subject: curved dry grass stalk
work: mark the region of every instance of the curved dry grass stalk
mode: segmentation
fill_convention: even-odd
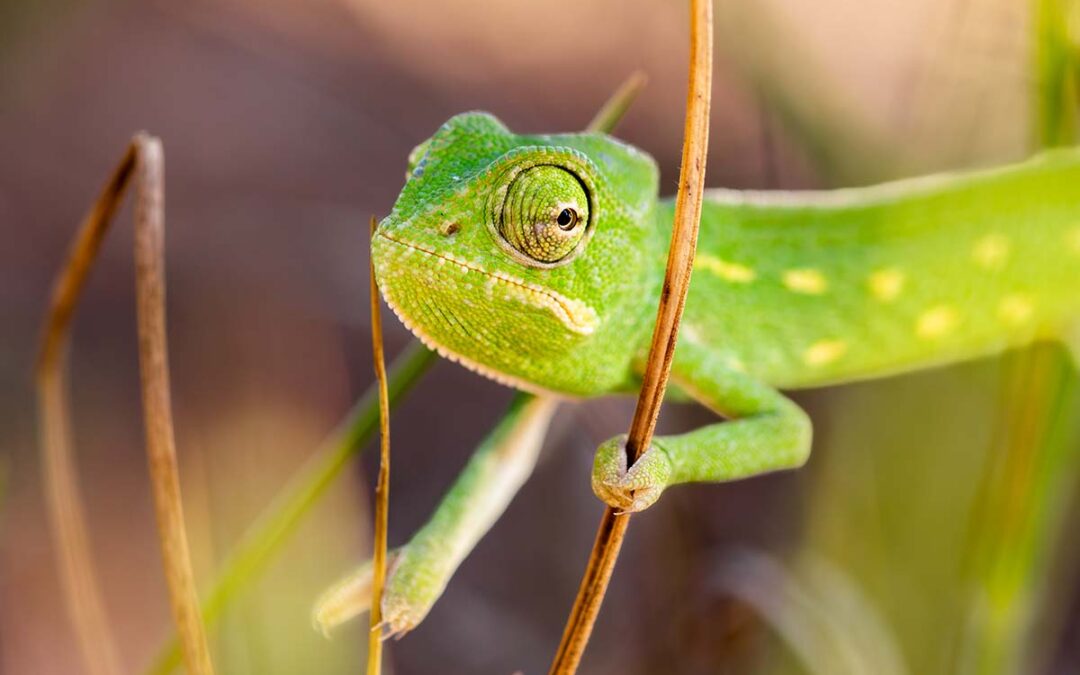
[[[66,357],[70,323],[78,297],[108,226],[120,203],[136,163],[136,148],[132,144],[81,224],[70,249],[62,272],[55,281],[35,372],[38,401],[39,441],[42,453],[44,489],[67,610],[86,671],[92,675],[110,675],[121,672],[119,651],[109,625],[90,549],[85,513],[72,452],[66,369]]]
[[[702,205],[711,95],[712,45],[712,0],[691,0],[691,53],[687,107],[679,188],[676,198],[674,225],[665,278],[647,364],[627,443],[628,467],[649,446],[666,387],[692,268]],[[618,515],[610,506],[604,512],[590,558],[550,671],[554,675],[575,674],[586,646],[598,613],[629,522],[629,514]]]
[[[163,156],[160,140],[140,132],[133,139],[123,159],[82,224],[54,288],[36,372],[40,406],[41,443],[46,468],[44,480],[70,615],[87,669],[95,675],[120,672],[119,653],[107,621],[90,554],[88,534],[72,456],[64,353],[69,340],[71,319],[91,266],[128,183],[135,177],[135,255],[138,335],[147,453],[166,580],[188,672],[194,675],[210,675],[213,671],[199,610],[183,517],[171,411],[164,305],[164,217]]]

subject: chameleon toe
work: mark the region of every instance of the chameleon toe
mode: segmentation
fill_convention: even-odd
[[[624,513],[641,511],[655,503],[668,483],[671,475],[671,463],[665,451],[653,444],[628,470],[626,466],[626,434],[605,441],[596,452],[592,477],[592,488],[597,497],[606,504]]]

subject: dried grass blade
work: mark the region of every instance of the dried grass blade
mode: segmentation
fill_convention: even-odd
[[[373,356],[379,395],[380,460],[376,485],[374,515],[372,600],[368,646],[367,675],[378,675],[381,671],[382,647],[382,598],[386,577],[388,513],[389,505],[390,446],[389,427],[389,399],[383,345],[379,293],[376,280],[373,260],[370,266],[370,292]],[[371,236],[374,236],[377,225],[376,219],[372,217],[370,225]]]
[[[213,670],[204,628],[202,623],[184,521],[172,413],[165,316],[164,232],[164,159],[160,141],[145,134],[138,134],[134,141],[137,151],[135,210],[135,263],[137,323],[147,454],[165,575],[174,621],[177,626],[186,668],[190,675],[211,675]]]
[[[90,549],[84,503],[80,492],[72,449],[70,414],[68,403],[66,357],[72,316],[92,264],[125,192],[135,166],[136,148],[132,143],[81,224],[70,249],[65,264],[55,281],[41,342],[35,375],[38,397],[39,441],[43,458],[43,481],[65,600],[84,666],[90,675],[111,675],[121,672],[119,650],[109,624]]]

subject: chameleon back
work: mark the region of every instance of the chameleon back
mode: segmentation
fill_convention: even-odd
[[[1038,339],[1060,339],[1080,317],[1080,152],[1057,151],[1005,168],[916,179],[867,188],[805,193],[760,193],[710,190],[681,338],[714,345],[728,360],[778,387],[802,387],[871,377],[990,354]]]
[[[714,190],[707,194],[697,256],[680,339],[706,347],[733,368],[745,371],[776,387],[803,387],[872,377],[985,355],[1042,338],[1062,338],[1080,315],[1080,152],[1054,152],[1008,167],[829,192],[762,193]],[[406,325],[432,348],[488,376],[521,389],[587,396],[626,390],[636,385],[635,363],[643,358],[656,306],[672,214],[671,202],[656,203],[657,171],[653,160],[642,152],[602,134],[515,136],[489,114],[470,113],[453,118],[414,152],[415,165],[391,214],[380,225],[371,249],[384,297]]]

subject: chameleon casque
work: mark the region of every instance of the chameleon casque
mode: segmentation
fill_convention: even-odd
[[[670,378],[677,390],[728,419],[679,436],[660,436],[628,471],[621,436],[603,443],[595,456],[592,489],[608,504],[629,512],[647,508],[670,485],[694,481],[725,481],[804,464],[811,445],[811,420],[778,390],[813,387],[892,374],[992,354],[1041,339],[1069,343],[1080,317],[1080,153],[1065,149],[997,169],[912,179],[873,187],[817,192],[707,191],[694,270]],[[391,213],[377,227],[371,250],[382,295],[404,324],[431,348],[473,370],[521,391],[509,414],[479,449],[430,522],[396,553],[383,604],[388,631],[401,634],[422,620],[463,558],[501,512],[530,471],[556,399],[635,392],[646,357],[665,266],[674,203],[658,199],[658,169],[650,156],[605,134],[515,135],[489,114],[469,113],[454,117],[412,153],[407,181]],[[370,567],[365,567],[330,591],[315,611],[324,629],[369,607]]]

